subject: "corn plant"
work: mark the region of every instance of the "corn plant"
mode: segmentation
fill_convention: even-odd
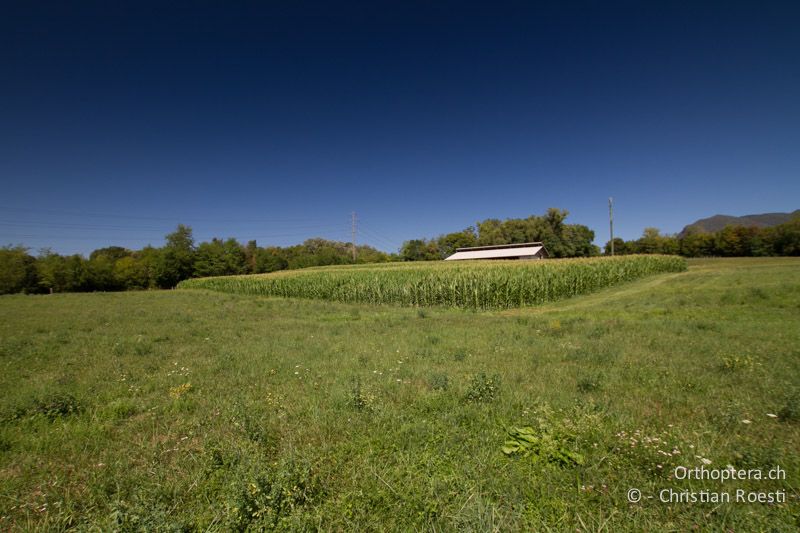
[[[536,305],[598,290],[619,283],[634,280],[651,274],[685,271],[686,260],[676,256],[652,255],[632,255],[628,256],[531,261],[477,261],[395,263],[372,265],[322,267],[260,275],[214,277],[185,280],[178,285],[183,289],[207,289],[233,293],[316,299],[354,303],[393,304],[407,306],[444,306],[475,309],[497,309]]]

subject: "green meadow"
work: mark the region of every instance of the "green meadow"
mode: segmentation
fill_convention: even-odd
[[[687,271],[660,273],[541,306],[489,311],[334,302],[189,289],[167,291],[0,296],[0,530],[181,531],[314,530],[337,531],[797,531],[800,518],[800,259],[690,259]],[[675,479],[676,467],[727,469],[785,473],[781,479],[699,480]],[[663,502],[662,493],[732,493],[772,496],[767,502]],[[630,488],[641,491],[640,501],[629,502]]]

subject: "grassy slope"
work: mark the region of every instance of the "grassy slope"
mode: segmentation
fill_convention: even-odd
[[[793,259],[695,260],[687,273],[662,275],[542,307],[490,313],[351,305],[188,291],[0,297],[0,528],[54,528],[86,521],[100,528],[194,526],[212,529],[261,524],[330,529],[487,529],[622,530],[715,528],[791,530],[799,526],[800,422],[769,418],[766,414],[800,409],[791,394],[800,390],[800,261]],[[660,488],[688,489],[689,483],[667,479],[671,465],[699,466],[697,455],[712,460],[712,466],[762,467],[778,463],[788,472],[787,480],[724,484],[723,489],[788,490],[786,505],[626,503],[626,490],[638,486],[647,497]],[[551,436],[556,445],[585,455],[585,465],[564,467],[531,458],[506,458],[500,451],[507,426],[532,425]],[[43,401],[54,393],[73,395],[81,412],[49,419],[42,411],[70,405],[71,400]],[[497,395],[471,384],[481,372],[501,378]],[[464,402],[470,390],[486,402]],[[692,485],[720,490],[718,481]]]

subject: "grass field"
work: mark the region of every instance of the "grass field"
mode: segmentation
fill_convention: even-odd
[[[564,259],[541,261],[498,260],[492,261],[441,261],[375,264],[370,265],[322,267],[257,275],[231,276],[189,279],[180,283],[179,288],[216,290],[230,293],[303,298],[350,303],[394,304],[408,306],[439,306],[472,309],[498,309],[536,305],[590,292],[657,273],[680,272],[686,270],[686,260],[677,256],[653,255],[630,255],[626,256]]]
[[[394,307],[229,294],[198,290],[1,297],[0,312],[0,530],[56,530],[74,527],[97,530],[374,530],[684,531],[688,530],[795,531],[800,525],[800,260],[794,259],[691,260],[687,272],[660,274],[536,308],[486,311]],[[658,491],[686,490],[786,492],[786,503],[661,503]],[[685,481],[672,478],[675,466],[725,468],[727,464],[749,469],[783,468],[783,480]],[[631,487],[643,491],[640,503],[627,502]]]

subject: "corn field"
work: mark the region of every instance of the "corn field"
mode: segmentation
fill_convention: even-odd
[[[393,304],[407,306],[445,306],[472,309],[498,309],[536,305],[591,292],[619,283],[634,280],[651,274],[685,271],[686,260],[676,256],[650,255],[627,256],[533,261],[477,261],[390,263],[370,265],[321,267],[268,274],[188,279],[179,284],[180,289],[207,289],[232,293],[316,299],[353,303]]]

